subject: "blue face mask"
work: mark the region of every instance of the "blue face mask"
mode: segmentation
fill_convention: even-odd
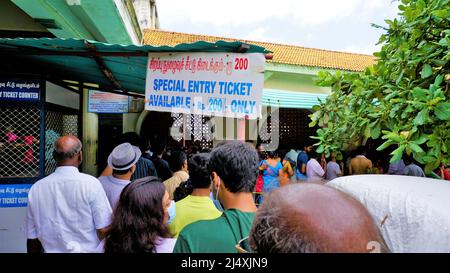
[[[223,212],[224,210],[218,198],[218,194],[220,189],[220,180],[219,178],[219,183],[215,198],[214,200],[213,198],[213,202],[215,206],[219,211]],[[213,187],[214,189],[214,186]]]
[[[169,217],[167,223],[168,224],[169,224],[174,220],[176,213],[176,209],[175,202],[172,200],[167,210],[168,210]]]

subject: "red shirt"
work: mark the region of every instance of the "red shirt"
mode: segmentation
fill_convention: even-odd
[[[444,172],[443,170],[444,176],[444,180],[446,180],[450,181],[450,172],[446,169],[444,167]],[[439,176],[441,176],[441,169],[438,173]]]

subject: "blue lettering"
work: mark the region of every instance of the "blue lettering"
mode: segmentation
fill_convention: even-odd
[[[232,100],[231,103],[231,112],[236,113],[240,113],[251,114],[254,112],[256,105],[256,101],[236,100]]]
[[[189,110],[191,102],[191,97],[186,97],[186,108],[188,108]]]
[[[153,86],[153,88],[156,92],[158,89],[158,79],[154,79]]]

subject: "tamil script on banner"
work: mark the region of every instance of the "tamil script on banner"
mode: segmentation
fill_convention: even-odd
[[[169,112],[197,114],[209,116],[222,116],[226,117],[255,119],[261,116],[261,103],[264,79],[265,56],[261,53],[150,53],[147,67],[146,88],[145,109],[148,110]]]
[[[40,93],[41,87],[40,80],[36,79],[29,79],[31,80],[24,79],[0,78],[0,101],[39,101],[40,97]]]
[[[32,185],[33,184],[0,184],[0,207],[26,207],[28,200],[28,193]]]
[[[128,113],[129,109],[129,97],[123,95],[111,93],[92,90],[89,90],[88,105],[88,112],[97,113]]]

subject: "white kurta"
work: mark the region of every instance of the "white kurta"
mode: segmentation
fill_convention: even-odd
[[[34,184],[30,190],[28,198],[27,219],[27,237],[30,239],[39,239],[46,252],[94,252],[98,246],[99,242],[96,230],[104,228],[110,224],[112,211],[111,207],[101,184],[98,179],[86,174],[80,173],[77,168],[65,166],[57,168],[54,173],[40,180]]]

